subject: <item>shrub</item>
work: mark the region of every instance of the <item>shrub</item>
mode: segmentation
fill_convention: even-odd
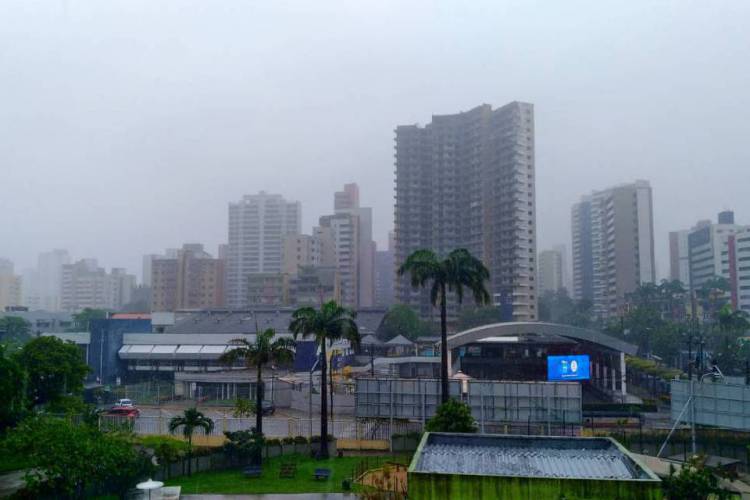
[[[291,436],[287,436],[289,437],[285,437],[280,441],[284,444],[294,444],[295,442],[295,438]]]
[[[310,443],[318,443],[321,441],[320,436],[321,435],[312,435],[310,439]],[[327,437],[327,441],[330,442],[334,441],[334,437],[333,436],[329,434]]]
[[[280,446],[282,442],[280,439],[275,438],[271,438],[266,440],[265,443],[268,446]]]
[[[293,438],[295,444],[308,444],[308,440],[306,437],[302,436],[297,436]]]
[[[445,432],[468,433],[475,433],[477,430],[476,422],[472,415],[469,406],[462,402],[454,399],[450,399],[439,406],[435,415],[426,424],[425,429],[430,432]]]

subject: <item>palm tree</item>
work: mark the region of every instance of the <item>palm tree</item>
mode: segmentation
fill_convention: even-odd
[[[321,438],[318,458],[325,459],[329,457],[328,450],[328,421],[326,379],[327,369],[326,342],[332,344],[334,340],[344,339],[349,340],[355,349],[359,344],[360,338],[358,328],[355,321],[356,313],[341,306],[332,300],[323,304],[319,310],[309,307],[303,307],[296,310],[293,314],[289,329],[294,334],[295,340],[298,335],[304,337],[310,335],[314,336],[316,342],[321,351],[321,358],[320,362],[321,370]]]
[[[184,411],[183,415],[179,415],[172,418],[169,423],[169,432],[173,434],[181,427],[183,436],[188,440],[188,474],[191,475],[192,442],[192,438],[194,433],[197,429],[201,429],[205,435],[209,435],[214,430],[214,423],[212,419],[206,416],[195,408],[189,408]]]
[[[234,348],[221,355],[219,361],[226,365],[232,365],[239,361],[244,361],[248,368],[253,366],[257,367],[256,400],[255,404],[256,424],[256,432],[262,434],[262,410],[263,392],[262,370],[263,366],[271,362],[276,363],[285,363],[291,361],[294,356],[294,340],[287,338],[278,338],[274,340],[275,331],[269,328],[257,334],[254,342],[250,342],[243,338],[235,339],[229,342]]]
[[[490,302],[490,296],[485,284],[489,277],[489,272],[482,262],[465,249],[456,249],[449,253],[445,259],[440,260],[434,252],[423,248],[412,253],[398,269],[399,277],[409,272],[412,288],[424,288],[428,282],[432,282],[430,299],[433,306],[440,307],[441,327],[441,399],[443,403],[449,400],[448,369],[447,325],[447,295],[449,291],[454,293],[459,304],[463,302],[463,290],[465,286],[472,294],[477,305],[483,305]]]

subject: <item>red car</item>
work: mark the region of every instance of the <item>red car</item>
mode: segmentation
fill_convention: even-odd
[[[109,416],[115,416],[131,418],[135,418],[139,417],[140,412],[137,408],[133,407],[114,407],[106,413]]]

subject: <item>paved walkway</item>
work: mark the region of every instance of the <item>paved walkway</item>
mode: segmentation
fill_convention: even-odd
[[[306,493],[304,494],[269,494],[247,495],[213,495],[209,494],[199,495],[182,495],[180,499],[193,500],[355,500],[359,498],[356,494],[350,493]]]
[[[0,474],[0,498],[12,495],[21,489],[26,485],[23,477],[26,471],[22,470],[3,474]]]

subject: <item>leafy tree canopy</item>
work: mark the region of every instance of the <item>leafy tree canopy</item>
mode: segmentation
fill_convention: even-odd
[[[387,341],[399,335],[402,335],[410,340],[414,340],[420,336],[425,336],[430,334],[431,330],[429,323],[422,321],[414,310],[407,305],[401,304],[396,304],[389,309],[377,331],[377,335],[382,341]]]
[[[464,308],[459,315],[457,327],[459,331],[489,324],[497,323],[501,321],[501,312],[499,307],[493,306],[482,306],[484,307]]]
[[[589,300],[576,301],[569,296],[567,290],[562,289],[555,292],[547,291],[539,298],[539,319],[542,321],[569,325],[584,328],[590,327],[592,323],[592,304]]]
[[[454,399],[450,399],[439,406],[435,415],[430,419],[426,423],[425,429],[430,432],[444,432],[473,433],[477,432],[477,424],[471,413],[469,406],[462,402]]]
[[[54,401],[64,395],[69,394],[78,394],[82,392],[84,379],[89,372],[89,368],[84,361],[80,350],[76,345],[70,342],[65,342],[55,337],[49,336],[36,338],[26,344],[17,356],[18,361],[28,374],[28,391],[30,399],[34,404],[44,404]]]
[[[85,308],[80,312],[73,314],[73,327],[69,331],[89,331],[90,321],[97,319],[106,319],[107,315],[107,311],[102,309]]]
[[[30,492],[41,497],[68,498],[83,498],[91,495],[89,488],[98,487],[109,493],[123,495],[135,482],[148,476],[152,470],[149,458],[135,449],[129,437],[114,433],[103,433],[94,427],[74,424],[67,419],[48,417],[34,417],[23,422],[9,434],[8,443],[12,452],[26,456],[37,466],[28,470],[25,478]]]
[[[0,345],[4,345],[12,351],[22,346],[31,339],[31,326],[29,322],[21,317],[13,316],[5,316],[0,319]]]
[[[27,375],[15,358],[6,355],[5,348],[0,344],[0,432],[6,428],[15,424],[20,419],[27,409],[26,385]]]
[[[693,457],[676,473],[675,468],[670,464],[670,475],[662,481],[666,498],[673,500],[705,500],[710,497],[719,499],[730,498],[729,494],[718,488],[718,480],[710,470],[704,466],[705,458],[697,457]]]

